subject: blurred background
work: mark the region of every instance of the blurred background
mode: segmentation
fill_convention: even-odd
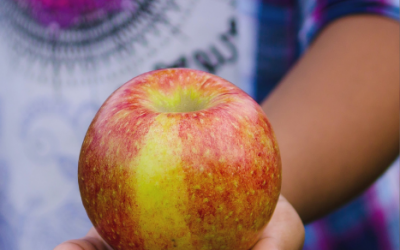
[[[186,67],[203,70],[223,77],[240,87],[259,102],[263,100],[307,48],[316,33],[332,20],[346,14],[328,15],[326,22],[318,24],[316,20],[321,11],[331,6],[330,1],[298,1],[284,0],[278,1],[234,0],[0,0],[0,250],[51,249],[63,241],[84,236],[91,226],[81,202],[77,179],[77,165],[81,143],[91,120],[103,102],[116,88],[137,75],[155,69],[170,67]],[[306,226],[305,249],[376,249],[383,244],[388,249],[399,249],[399,160],[374,185],[354,201],[329,216]],[[369,2],[373,2],[373,7],[365,6],[366,13],[376,11],[392,18],[398,18],[398,1],[333,1],[343,9],[364,6]],[[391,192],[382,192],[389,186]]]

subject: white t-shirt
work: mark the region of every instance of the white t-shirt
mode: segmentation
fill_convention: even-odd
[[[53,1],[53,13],[44,8],[52,1],[36,0],[2,0],[0,4],[0,249],[50,249],[65,240],[84,236],[91,226],[81,202],[77,180],[77,163],[81,145],[88,126],[101,104],[119,86],[139,74],[162,67],[188,67],[211,72],[229,80],[247,92],[252,93],[250,82],[241,81],[240,72],[250,73],[246,67],[238,68],[239,57],[238,40],[238,19],[232,0],[113,0],[119,6],[100,8],[108,1],[96,1],[101,5],[92,7],[90,14],[85,14],[79,3],[85,1],[70,0],[66,2],[78,4],[78,10],[73,11],[67,6],[62,6],[62,2]]]

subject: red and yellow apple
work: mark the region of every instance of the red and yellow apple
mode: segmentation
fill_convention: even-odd
[[[240,249],[247,250],[254,244],[271,217],[278,199],[281,183],[281,164],[278,146],[270,124],[261,108],[251,97],[235,86],[222,78],[200,71],[185,69],[167,69],[146,73],[131,80],[115,91],[100,108],[89,128],[83,143],[79,160],[79,185],[83,204],[91,221],[104,240],[115,249],[145,249],[152,250],[165,249],[200,250]]]

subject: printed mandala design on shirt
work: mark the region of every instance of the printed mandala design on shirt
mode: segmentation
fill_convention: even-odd
[[[108,78],[140,63],[155,54],[167,44],[171,38],[180,37],[180,27],[185,21],[191,10],[195,5],[196,0],[69,0],[63,1],[41,0],[2,0],[0,4],[0,25],[5,25],[6,35],[11,47],[22,59],[17,63],[30,78],[42,83],[63,84],[97,83],[102,82],[99,77],[79,77],[89,71],[107,68],[102,77]],[[125,66],[116,68],[112,66],[114,61],[126,61]]]

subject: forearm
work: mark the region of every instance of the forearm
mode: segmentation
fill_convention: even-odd
[[[384,18],[364,15],[343,18],[330,25],[321,33],[308,51],[277,88],[264,102],[262,106],[273,126],[280,146],[283,166],[283,183],[282,192],[293,205],[305,222],[312,220],[331,211],[361,192],[383,172],[399,153],[399,27],[397,22]]]

